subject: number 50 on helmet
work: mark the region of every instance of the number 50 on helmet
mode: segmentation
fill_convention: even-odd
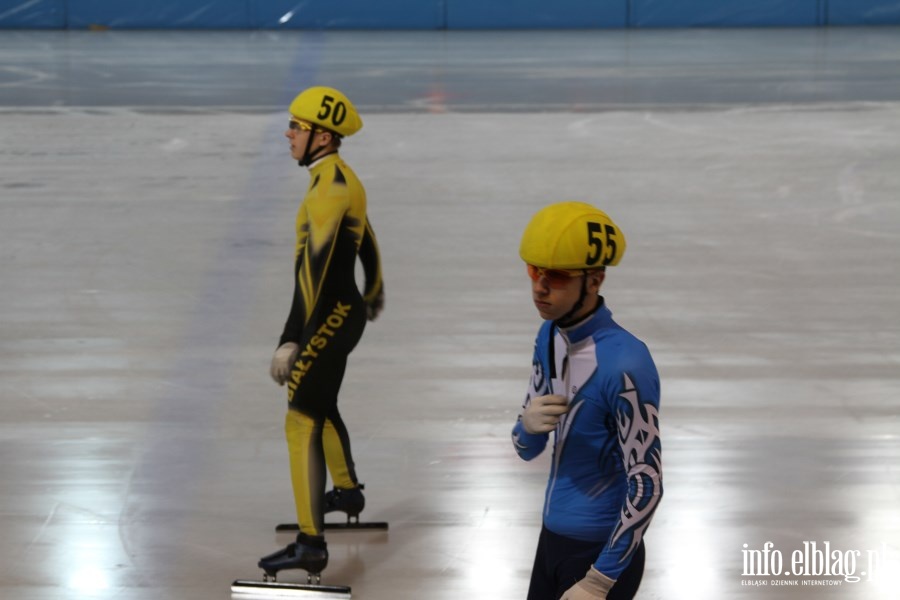
[[[300,93],[290,104],[289,111],[294,117],[304,120],[336,133],[342,137],[352,135],[361,129],[363,125],[362,121],[356,109],[349,99],[339,90],[328,87],[317,86],[309,88]]]
[[[626,250],[626,241],[623,233],[606,213],[587,203],[569,201],[550,205],[537,212],[526,227],[520,245],[519,255],[526,263],[547,269],[591,269],[617,265]]]

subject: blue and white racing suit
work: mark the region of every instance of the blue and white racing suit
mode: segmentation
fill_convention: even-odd
[[[595,569],[615,580],[627,566],[643,535],[662,496],[661,444],[658,419],[660,388],[657,370],[645,344],[613,321],[611,312],[602,301],[597,310],[580,322],[563,330],[550,321],[545,322],[537,335],[533,363],[533,371],[523,410],[534,397],[550,394],[565,395],[569,402],[569,409],[556,428],[551,470],[545,496],[543,523],[552,532],[572,539],[606,543],[593,565]],[[523,427],[520,416],[512,432],[515,449],[521,458],[531,461],[545,449],[550,434],[528,434]]]

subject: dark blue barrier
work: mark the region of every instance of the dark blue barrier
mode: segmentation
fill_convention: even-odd
[[[896,24],[900,23],[900,2],[886,2],[882,0],[828,0],[828,24],[835,25],[875,25]]]
[[[250,9],[249,27],[259,29],[444,29],[444,0],[248,0]]]
[[[632,25],[639,28],[646,27],[746,27],[769,26],[810,26],[822,24],[819,8],[820,0],[691,0],[690,2],[666,0],[632,0]]]
[[[748,27],[900,24],[900,0],[285,0],[0,0],[0,28],[73,28],[105,27],[117,29],[151,28],[170,29],[553,29],[578,28]]]
[[[446,29],[502,29],[517,28],[545,29],[584,28],[623,28],[627,26],[627,1],[542,0],[447,0]]]
[[[145,28],[246,28],[248,24],[248,9],[246,0],[68,0],[68,28],[80,29],[96,26],[120,29]]]
[[[0,27],[13,28],[66,28],[66,0],[40,0],[29,2],[22,0],[0,0]]]

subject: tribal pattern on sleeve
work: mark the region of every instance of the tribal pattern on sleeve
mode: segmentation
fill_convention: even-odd
[[[628,543],[622,556],[630,556],[639,544],[662,495],[662,477],[661,450],[658,408],[652,404],[641,402],[638,391],[627,373],[623,377],[623,390],[618,397],[624,401],[619,403],[616,417],[619,441],[628,482],[628,493],[622,508],[620,519],[610,539],[610,545],[615,546],[621,539]]]

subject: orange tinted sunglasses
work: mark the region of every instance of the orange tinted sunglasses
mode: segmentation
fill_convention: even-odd
[[[550,269],[543,268],[528,264],[527,269],[528,275],[533,281],[537,281],[542,278],[546,280],[548,287],[555,289],[560,289],[566,287],[571,278],[578,277],[585,273],[580,270]]]
[[[313,126],[307,122],[301,121],[295,118],[291,118],[289,124],[289,128],[294,130],[299,129],[305,131],[313,131]]]

